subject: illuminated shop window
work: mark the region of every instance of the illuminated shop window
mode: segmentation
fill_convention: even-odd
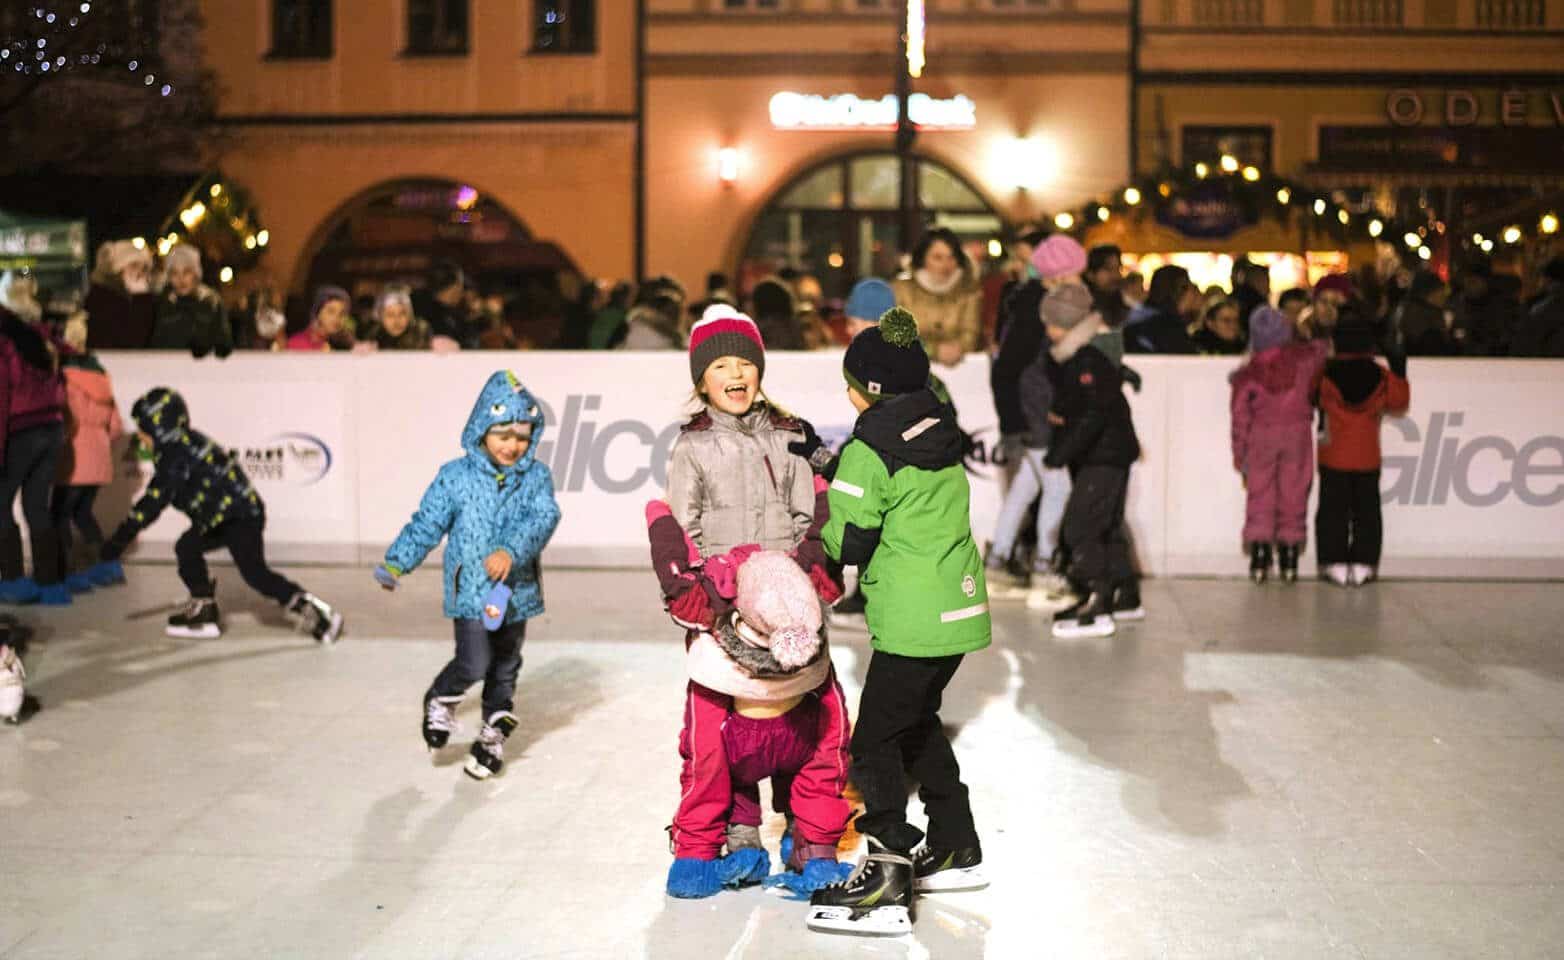
[[[1201,161],[1215,166],[1223,156],[1234,156],[1241,165],[1254,166],[1265,172],[1272,169],[1273,129],[1268,125],[1234,126],[1185,125],[1180,128],[1181,156],[1185,167]]]
[[[828,299],[843,298],[857,280],[869,276],[892,277],[900,270],[898,158],[889,152],[840,156],[806,171],[779,189],[752,226],[739,276],[750,282],[787,266],[817,277]],[[965,240],[985,242],[1003,231],[1003,221],[963,176],[932,159],[920,157],[914,159],[917,213],[921,223],[949,227]]]
[[[272,45],[270,56],[277,58],[326,59],[333,55],[333,5],[331,0],[272,0]]]
[[[408,0],[408,13],[407,53],[417,55],[459,55],[467,53],[469,48],[469,0]]]
[[[535,0],[535,15],[533,53],[590,54],[596,51],[595,12],[595,0]]]

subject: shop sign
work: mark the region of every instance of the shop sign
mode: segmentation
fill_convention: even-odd
[[[1219,239],[1230,236],[1249,223],[1244,209],[1237,203],[1222,180],[1207,181],[1175,195],[1166,204],[1158,208],[1155,219],[1191,238]]]
[[[1386,115],[1393,125],[1403,127],[1416,126],[1425,123],[1450,127],[1471,127],[1486,119],[1504,126],[1527,126],[1537,121],[1557,127],[1564,127],[1564,91],[1514,89],[1487,93],[1480,99],[1478,92],[1470,89],[1437,90],[1427,94],[1415,89],[1396,89],[1387,94]],[[1491,104],[1485,113],[1481,100],[1488,100]]]
[[[887,95],[879,99],[864,99],[851,94],[827,96],[780,92],[770,98],[769,111],[772,127],[785,130],[858,130],[871,129],[894,130],[897,124],[898,104],[895,96]],[[946,99],[937,99],[921,93],[913,93],[908,100],[909,119],[921,130],[969,130],[976,126],[975,102],[962,94]]]
[[[1495,171],[1555,171],[1564,160],[1564,127],[1505,127],[1485,126],[1472,128],[1326,125],[1319,128],[1319,165],[1326,168],[1397,171],[1452,169]]]

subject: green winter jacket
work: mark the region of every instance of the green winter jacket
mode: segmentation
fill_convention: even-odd
[[[929,389],[882,400],[861,415],[840,458],[829,492],[830,518],[822,533],[826,551],[839,563],[860,566],[860,582],[867,604],[866,615],[875,650],[909,657],[939,657],[972,652],[990,645],[991,625],[982,561],[970,531],[970,490],[962,461],[962,437],[952,408]]]

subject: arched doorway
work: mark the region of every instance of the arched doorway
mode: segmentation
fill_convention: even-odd
[[[891,277],[899,270],[898,221],[898,158],[888,151],[855,153],[832,158],[803,172],[778,190],[754,222],[740,263],[740,283],[746,290],[754,281],[785,266],[817,276],[828,299],[842,299],[858,279],[870,276]],[[917,211],[923,224],[951,227],[964,241],[985,245],[1004,231],[1004,220],[963,176],[932,158],[915,157]]]
[[[347,201],[322,222],[307,259],[307,290],[328,283],[346,288],[357,299],[373,298],[386,284],[399,283],[420,291],[443,264],[459,266],[473,294],[503,299],[506,314],[558,325],[566,303],[578,295],[582,277],[569,256],[552,243],[537,240],[523,222],[494,197],[469,184],[436,178],[412,178],[381,182]],[[548,330],[538,330],[538,337],[550,343]]]

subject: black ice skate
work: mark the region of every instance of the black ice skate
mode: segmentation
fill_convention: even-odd
[[[1146,612],[1142,604],[1137,581],[1131,580],[1117,585],[1113,588],[1110,602],[1113,619],[1117,622],[1138,621],[1146,619]]]
[[[1269,577],[1272,555],[1271,545],[1267,543],[1252,543],[1250,547],[1250,579],[1257,584],[1264,584]]]
[[[910,933],[912,928],[914,889],[914,865],[909,858],[887,850],[871,837],[868,841],[868,856],[846,880],[821,888],[812,894],[807,924],[810,929],[826,932],[876,936],[895,936]]]
[[[1052,635],[1059,639],[1078,639],[1108,637],[1117,633],[1109,596],[1094,589],[1082,600],[1072,607],[1056,615],[1052,625]]]
[[[518,719],[509,712],[502,711],[492,714],[484,725],[472,747],[464,768],[467,775],[475,779],[483,780],[502,772],[504,767],[503,752],[504,743],[518,725]]]
[[[1278,563],[1281,580],[1285,583],[1296,583],[1298,576],[1298,565],[1300,552],[1300,546],[1291,544],[1279,544],[1278,549]]]
[[[444,748],[448,744],[450,737],[458,728],[454,710],[460,699],[432,697],[426,697],[424,704],[424,717],[422,725],[422,735],[427,747],[432,750]]]
[[[325,646],[333,645],[342,633],[344,618],[328,604],[308,592],[301,592],[294,595],[287,604],[287,613],[295,619],[300,629],[312,635],[316,641]]]
[[[913,852],[913,858],[916,893],[979,890],[989,885],[982,869],[981,847],[975,846],[953,850],[943,850],[926,845]]]
[[[219,611],[215,599],[191,597],[181,610],[168,618],[165,632],[169,637],[196,639],[214,639],[221,636],[222,630]]]

